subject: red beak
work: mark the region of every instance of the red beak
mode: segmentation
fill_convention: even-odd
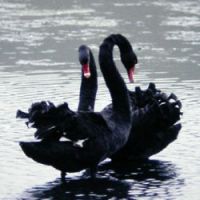
[[[134,81],[134,74],[135,66],[131,67],[128,71],[128,76],[130,83],[133,83]]]
[[[83,67],[83,74],[85,78],[89,78],[91,76],[89,64],[84,64]]]

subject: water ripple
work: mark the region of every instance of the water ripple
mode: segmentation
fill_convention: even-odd
[[[179,27],[179,26],[182,27],[199,27],[200,25],[199,17],[193,16],[180,16],[176,17],[168,17],[165,22],[164,20],[161,24],[162,25],[174,26]]]

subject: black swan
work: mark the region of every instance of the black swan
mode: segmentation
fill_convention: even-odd
[[[112,52],[114,45],[113,41],[108,37],[103,42],[100,47],[99,58],[101,71],[112,98],[112,112],[106,115],[101,112],[74,112],[68,108],[67,102],[57,107],[52,106],[49,110],[40,114],[34,122],[35,126],[41,128],[41,131],[45,126],[49,126],[48,130],[37,132],[37,137],[45,140],[38,142],[20,142],[20,146],[26,155],[36,161],[43,164],[50,165],[61,171],[62,178],[64,178],[66,172],[73,172],[88,168],[91,170],[91,176],[95,176],[96,168],[99,162],[110,156],[124,146],[127,141],[131,127],[131,112],[128,92],[125,84],[117,69],[113,60]],[[60,141],[48,141],[44,138],[54,134],[57,135],[61,134],[69,139],[76,140],[82,140],[81,144],[76,143],[69,141],[62,142]],[[54,120],[49,122],[52,117]]]
[[[133,91],[129,91],[132,109],[132,126],[130,134],[129,139],[126,145],[116,153],[111,156],[112,161],[116,162],[127,161],[146,160],[151,156],[161,151],[165,148],[172,142],[176,139],[181,128],[181,124],[175,124],[180,120],[181,110],[182,104],[172,92],[169,96],[157,89],[154,83],[150,83],[146,90],[141,90],[140,87],[136,87],[134,93]],[[127,38],[120,34],[116,34],[115,37],[110,37],[113,41],[120,49],[120,56],[123,63],[128,73],[130,82],[133,82],[133,73],[135,68],[135,64],[137,64],[137,57],[134,52],[130,43]],[[105,107],[102,112],[106,114],[112,111],[112,104]]]
[[[161,151],[169,144],[175,140],[181,128],[180,124],[175,123],[180,120],[181,111],[180,113],[181,103],[173,93],[169,95],[160,91],[156,87],[154,83],[150,83],[148,88],[146,90],[142,90],[138,87],[136,87],[134,92],[129,91],[131,102],[133,119],[131,132],[128,143],[119,151],[112,156],[112,161],[142,160],[147,159],[151,156]],[[129,76],[129,80],[133,81],[134,64],[137,64],[137,57],[133,51],[130,42],[122,35],[118,34],[114,36],[110,35],[109,39],[119,47],[121,59],[123,63],[127,70]],[[84,106],[84,111],[92,105],[94,106],[96,91],[97,86],[95,81],[93,79],[93,83],[91,82],[87,84],[87,88],[82,86],[81,87],[81,94],[82,90],[88,91],[84,93],[85,97],[80,100],[79,105],[82,103]],[[88,54],[85,47],[83,53],[79,54],[79,59],[83,66],[84,64],[83,60],[88,60],[88,56],[82,56]],[[111,111],[112,113],[112,107],[113,106],[109,105],[102,111],[105,115]],[[33,123],[37,116],[38,112],[29,112],[33,117],[28,121]],[[40,133],[42,131],[41,127],[43,122],[40,122],[40,129],[36,124],[35,126]],[[91,69],[91,76],[94,72],[94,79],[96,79],[96,75],[95,71],[96,67],[93,67],[93,72]],[[30,110],[34,110],[35,106],[33,105]],[[62,136],[58,134],[57,140]],[[51,138],[53,134],[49,134],[49,138]],[[93,63],[91,63],[90,65],[92,70]],[[41,110],[35,109],[35,110],[39,112]],[[80,60],[80,57],[85,58]],[[89,81],[89,78],[84,80]],[[85,100],[90,98],[90,101]],[[91,92],[93,89],[95,92]],[[45,109],[48,110],[44,105]]]
[[[135,92],[129,91],[132,109],[132,126],[130,134],[129,139],[126,145],[116,153],[111,156],[112,161],[117,162],[129,161],[144,160],[148,159],[151,156],[161,151],[165,148],[172,142],[176,139],[181,128],[181,124],[175,124],[180,120],[181,110],[182,104],[172,92],[169,96],[157,89],[154,83],[150,83],[146,90],[141,90],[139,86],[135,88]],[[129,61],[135,60],[135,65],[137,62],[137,58],[128,39],[121,34],[117,34],[114,40],[115,44],[119,47],[121,59],[128,72],[134,72],[134,68]],[[109,113],[112,109],[112,105],[106,106],[102,112]],[[133,80],[133,77],[129,74],[129,80]]]

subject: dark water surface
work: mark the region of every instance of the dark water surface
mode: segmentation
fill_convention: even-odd
[[[200,132],[200,9],[200,0],[186,1],[182,0],[172,1],[163,0],[153,1],[142,0],[108,1],[101,0],[89,1],[73,0],[69,1],[61,0],[42,1],[34,0],[0,0],[0,125],[1,129],[0,136],[0,199],[134,199],[191,199],[196,200],[200,199]],[[156,83],[158,87],[167,92],[174,92],[182,101],[184,114],[181,120],[183,127],[177,140],[160,153],[152,157],[148,163],[133,166],[118,168],[107,165],[102,166],[98,173],[98,179],[92,182],[83,177],[83,172],[70,174],[65,185],[60,183],[60,173],[53,168],[39,164],[25,157],[18,144],[20,140],[33,140],[33,130],[28,130],[22,121],[16,120],[15,113],[18,108],[26,110],[33,101],[50,100],[57,104],[67,101],[73,109],[77,109],[80,80],[80,68],[77,56],[77,50],[80,44],[88,44],[93,50],[97,59],[99,45],[105,36],[111,33],[123,33],[129,38],[139,59],[136,71],[136,83],[127,87],[132,88],[137,85],[145,88],[151,80]],[[110,97],[101,76],[95,110],[99,110],[110,102]],[[122,65],[118,64],[127,82],[127,78]]]

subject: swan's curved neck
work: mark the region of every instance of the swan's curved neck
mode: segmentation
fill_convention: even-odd
[[[115,34],[117,35],[112,35],[113,39],[114,37],[115,44],[119,47],[120,51],[120,53],[124,53],[125,54],[127,52],[133,52],[133,51],[132,47],[130,43],[127,39],[127,38],[120,34]]]
[[[94,109],[95,102],[97,90],[98,85],[97,84],[97,77],[96,64],[92,53],[90,50],[90,61],[89,63],[91,75],[89,78],[85,78],[82,72],[80,91],[79,100],[78,111],[93,111]]]
[[[120,34],[114,34],[112,35],[111,35],[115,43],[119,48],[120,50],[120,54],[121,60],[128,72],[130,72],[129,70],[133,71],[136,63],[138,62],[137,57],[134,51],[133,50],[131,45],[127,38]]]
[[[110,92],[112,98],[113,110],[114,111],[119,113],[125,117],[130,119],[130,109],[129,98],[127,88],[123,79],[117,69],[115,64],[113,60],[113,53],[112,55],[114,45],[116,44],[112,37],[107,37],[103,42],[100,47],[99,58],[100,67],[105,80],[107,86]]]

